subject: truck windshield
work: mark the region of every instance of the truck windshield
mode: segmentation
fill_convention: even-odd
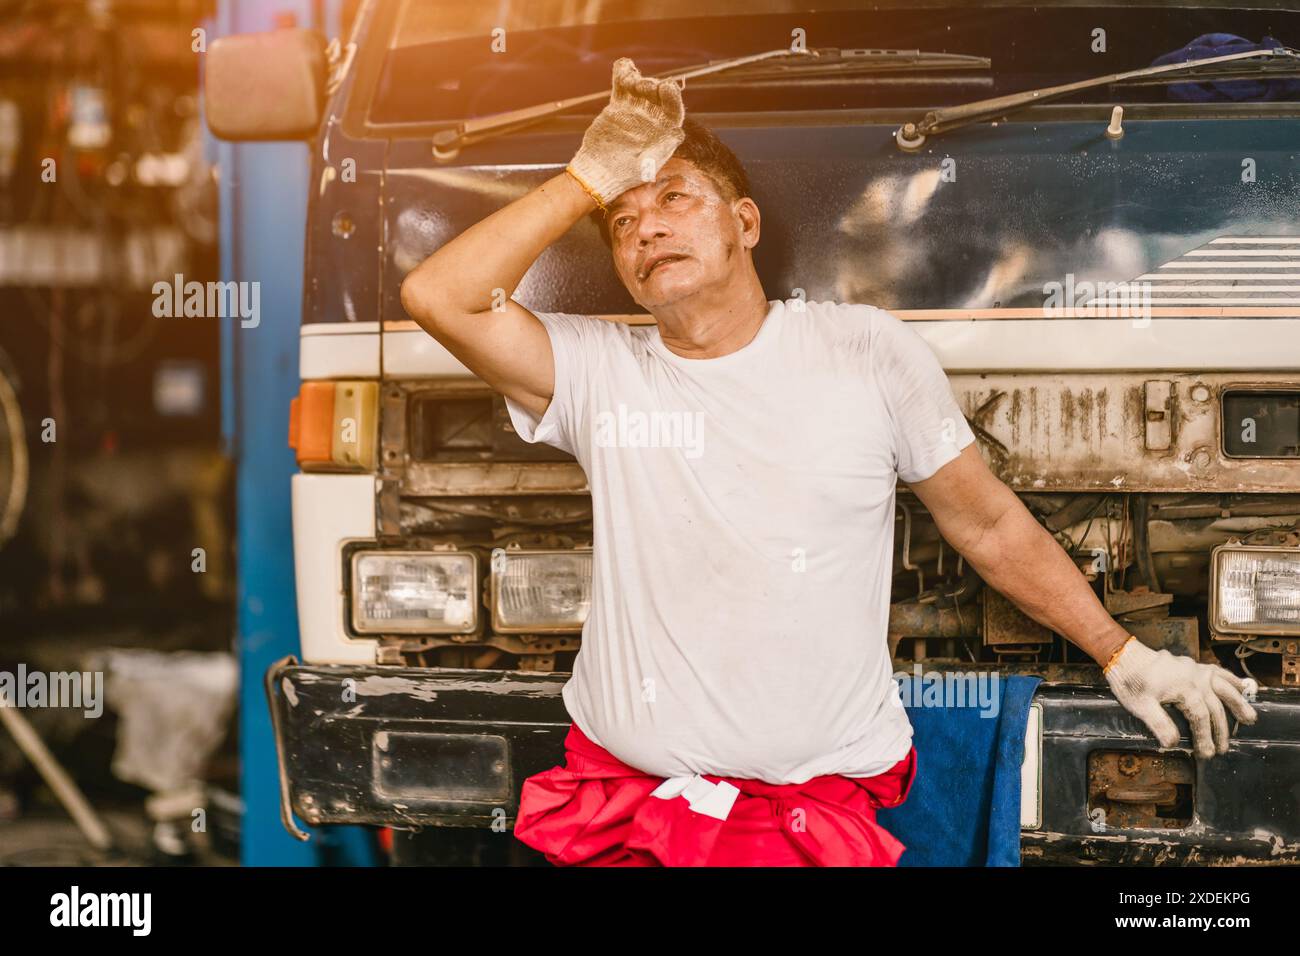
[[[368,117],[372,125],[438,123],[472,119],[607,88],[613,59],[628,55],[647,76],[792,44],[847,49],[913,49],[991,58],[993,71],[977,71],[807,77],[782,84],[687,84],[687,108],[698,112],[944,106],[1148,66],[1213,33],[1241,38],[1222,52],[1236,52],[1244,43],[1300,47],[1300,11],[1199,6],[1098,8],[1048,3],[1031,8],[942,8],[920,2],[910,7],[850,0],[635,0],[579,4],[561,0],[485,3],[480,0],[401,0]],[[1243,102],[1300,98],[1300,80],[1272,79],[1212,88],[1203,84],[1125,88],[1126,103],[1216,99]],[[1110,103],[1114,92],[1105,87],[1075,93],[1066,103]]]

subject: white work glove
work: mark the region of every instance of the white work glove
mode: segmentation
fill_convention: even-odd
[[[661,80],[642,77],[631,59],[623,57],[613,63],[611,99],[586,130],[582,144],[567,168],[602,208],[626,190],[654,180],[659,171],[686,136],[682,128],[685,114],[680,88],[675,80]]]
[[[1258,714],[1245,700],[1256,692],[1255,681],[1240,678],[1219,666],[1200,663],[1188,657],[1172,655],[1168,650],[1155,651],[1132,636],[1103,671],[1118,701],[1131,713],[1143,721],[1163,748],[1175,748],[1180,736],[1177,727],[1162,705],[1173,702],[1190,723],[1196,755],[1205,759],[1227,752],[1231,740],[1224,704],[1245,724],[1255,724]]]

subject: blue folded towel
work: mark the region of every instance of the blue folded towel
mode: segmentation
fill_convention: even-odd
[[[927,672],[899,678],[900,696],[914,730],[913,742],[917,752],[917,773],[906,801],[900,807],[878,810],[878,822],[907,846],[898,866],[1019,866],[1021,769],[1029,707],[1041,677],[1005,676],[989,679],[978,696],[968,683],[961,698],[935,690],[937,672]]]
[[[1300,79],[1273,78],[1272,79],[1177,83],[1167,86],[1168,99],[1193,102],[1289,100],[1300,96]],[[1151,65],[1158,66],[1238,53],[1279,48],[1284,45],[1271,36],[1265,36],[1262,43],[1256,44],[1244,38],[1229,33],[1213,33],[1200,36],[1179,50],[1158,57]]]

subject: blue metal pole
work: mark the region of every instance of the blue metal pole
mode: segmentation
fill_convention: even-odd
[[[300,651],[293,570],[290,479],[297,466],[287,443],[288,408],[299,387],[298,354],[310,156],[305,143],[216,143],[220,173],[221,279],[259,283],[260,322],[244,329],[236,318],[222,326],[223,435],[236,461],[238,598],[237,649],[241,667],[240,706],[241,787],[243,800],[242,853],[243,865],[318,865],[326,854],[335,863],[372,864],[368,834],[358,828],[315,829],[311,844],[291,838],[280,823],[278,778],[272,731],[263,688],[263,674],[274,660]],[[275,3],[221,0],[215,29],[207,37],[274,29],[277,17],[293,14],[300,25],[313,26],[311,0],[279,0]],[[334,27],[318,25],[332,35],[337,33],[339,3],[335,0],[326,6]]]

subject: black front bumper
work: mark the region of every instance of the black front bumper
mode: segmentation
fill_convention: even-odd
[[[1229,714],[1232,742],[1228,752],[1205,761],[1192,758],[1190,729],[1180,712],[1166,705],[1182,736],[1178,749],[1160,752],[1149,731],[1105,690],[1096,687],[1042,684],[1034,699],[1043,706],[1042,767],[1042,826],[1033,830],[1021,829],[1021,860],[1027,864],[1181,864],[1185,865],[1300,864],[1300,692],[1278,689],[1261,689],[1253,705],[1259,716],[1255,725],[1241,725]],[[1096,790],[1089,773],[1099,752],[1129,752],[1147,759],[1178,759],[1190,767],[1190,820],[1180,828],[1109,826],[1096,815]]]
[[[485,826],[513,823],[524,778],[564,762],[563,741],[571,723],[560,694],[568,675],[505,671],[298,665],[289,657],[268,669],[266,683],[281,767],[282,814],[291,833],[295,831],[288,809],[310,824],[372,824],[396,826]]]
[[[367,824],[411,828],[427,826],[512,827],[523,779],[564,762],[563,740],[571,723],[560,694],[568,674],[473,670],[301,665],[288,657],[268,670],[266,681],[281,766],[282,812],[287,828],[306,839],[289,812],[310,824]],[[1105,689],[1079,683],[1044,683],[1034,697],[1042,709],[1040,826],[1022,830],[1021,856],[1024,863],[1300,863],[1300,693],[1263,689],[1255,703],[1260,718],[1256,725],[1235,727],[1231,751],[1208,761],[1190,761],[1190,737],[1182,715],[1167,707],[1183,734],[1182,758],[1191,766],[1191,819],[1179,828],[1097,826],[1089,764],[1098,752],[1130,752],[1146,760],[1159,758],[1152,736]]]

